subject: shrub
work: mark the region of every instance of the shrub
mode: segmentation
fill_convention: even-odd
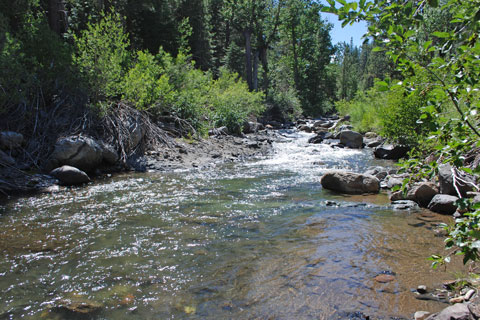
[[[109,13],[111,14],[102,14],[102,19],[96,24],[88,23],[87,29],[81,32],[80,36],[73,35],[73,37],[77,52],[74,58],[89,86],[92,94],[92,98],[94,102],[103,101],[107,99],[113,99],[121,97],[122,89],[122,83],[127,69],[130,56],[129,52],[127,48],[129,44],[128,37],[123,28],[121,18],[119,14]]]
[[[264,106],[263,101],[264,95],[260,92],[250,92],[246,83],[239,78],[238,74],[229,72],[225,69],[221,69],[221,74],[218,80],[213,81],[209,96],[209,101],[211,105],[212,112],[215,126],[226,126],[231,133],[240,134],[244,123],[250,115],[257,116],[264,111]]]
[[[137,54],[137,61],[134,67],[130,69],[126,75],[123,86],[123,98],[134,103],[138,109],[143,110],[148,109],[154,111],[154,113],[160,113],[173,103],[173,88],[169,82],[169,78],[155,56],[147,52],[139,51]]]
[[[0,38],[4,37],[0,47],[0,93],[0,108],[4,109],[20,104],[29,105],[34,104],[38,107],[49,106],[55,96],[59,95],[65,87],[73,87],[74,82],[78,88],[78,82],[72,64],[70,46],[63,42],[61,38],[50,30],[45,21],[31,17],[23,28],[15,34],[7,32],[0,34]]]
[[[360,92],[356,94],[355,98],[349,101],[343,100],[336,102],[335,107],[343,116],[347,114],[351,116],[351,121],[355,129],[361,132],[374,131],[379,132],[382,126],[380,118],[381,112],[387,101],[387,96],[385,92],[380,92],[375,87],[365,92]]]
[[[381,116],[382,127],[381,132],[382,134],[391,139],[400,143],[412,146],[416,146],[426,133],[428,128],[425,126],[421,126],[417,123],[422,113],[422,109],[426,104],[426,98],[424,94],[418,90],[408,93],[405,92],[403,88],[398,86],[391,89],[387,94],[387,99],[386,104],[382,111]]]

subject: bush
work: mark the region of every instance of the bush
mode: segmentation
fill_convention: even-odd
[[[373,88],[365,92],[360,92],[356,94],[355,98],[349,101],[343,100],[336,102],[335,106],[339,113],[343,115],[350,115],[352,124],[357,131],[362,132],[372,131],[379,132],[382,127],[381,118],[382,110],[387,102],[388,98],[386,92],[380,92],[377,88]]]
[[[350,101],[341,100],[335,104],[337,109],[342,115],[349,114],[351,117],[351,121],[355,129],[361,132],[373,131],[378,132],[393,141],[412,146],[417,145],[429,129],[425,126],[421,126],[417,123],[420,118],[422,113],[422,109],[427,103],[428,96],[425,90],[418,89],[411,92],[407,92],[399,86],[395,86],[388,88],[379,84],[384,82],[377,82],[374,87],[365,92],[357,93],[356,97]]]
[[[4,37],[0,49],[0,93],[0,108],[4,111],[19,104],[29,106],[33,104],[40,107],[49,106],[56,96],[60,95],[65,87],[79,87],[71,56],[71,48],[57,35],[51,31],[45,21],[31,17],[23,29],[14,34],[7,32],[0,34],[0,38]]]
[[[229,72],[225,69],[222,69],[219,79],[213,82],[209,94],[209,102],[211,106],[215,127],[226,126],[231,133],[239,134],[242,130],[244,122],[251,116],[257,116],[264,111],[264,106],[263,101],[264,95],[260,92],[250,92],[246,83],[239,78],[238,74]]]
[[[422,113],[422,109],[427,103],[425,95],[418,90],[412,92],[407,94],[402,87],[394,87],[387,94],[387,102],[381,113],[382,128],[381,133],[385,136],[400,143],[412,146],[417,145],[427,132],[427,126],[421,126],[417,123]]]
[[[130,54],[127,48],[129,44],[128,36],[124,31],[120,15],[112,13],[108,14],[102,14],[102,19],[96,24],[89,23],[86,30],[82,31],[80,36],[73,35],[74,42],[77,50],[74,58],[89,86],[92,96],[94,102],[104,101],[108,99],[115,99],[121,97],[122,93],[124,76],[125,76],[130,58]]]
[[[173,88],[169,82],[169,78],[155,56],[147,52],[141,51],[137,53],[137,61],[134,67],[129,70],[125,78],[123,86],[123,98],[134,103],[137,108],[141,110],[151,110],[155,113],[160,113],[173,103]]]

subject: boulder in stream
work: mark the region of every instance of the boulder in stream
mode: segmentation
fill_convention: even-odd
[[[400,145],[383,145],[376,148],[375,147],[374,153],[375,157],[380,159],[393,160],[398,160],[406,156],[410,148],[406,146]]]
[[[458,199],[457,197],[448,195],[440,194],[436,194],[432,199],[428,206],[428,209],[435,212],[443,214],[454,214],[457,209],[457,205],[456,207],[455,203]]]
[[[348,146],[346,147],[357,149],[362,148],[363,142],[363,136],[359,133],[354,131],[348,130],[344,130],[339,133],[338,137],[343,145]]]
[[[329,171],[323,175],[321,179],[321,183],[323,188],[339,192],[350,194],[378,193],[380,189],[380,184],[378,179],[374,176],[343,171]]]
[[[82,171],[77,168],[70,166],[65,165],[55,169],[50,172],[50,175],[56,178],[64,185],[76,185],[90,182],[90,179],[86,173]]]

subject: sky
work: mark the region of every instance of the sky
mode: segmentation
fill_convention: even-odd
[[[348,25],[342,28],[341,23],[336,15],[327,13],[321,13],[322,17],[326,20],[334,25],[334,26],[331,32],[332,44],[336,44],[340,42],[345,42],[349,43],[352,37],[353,39],[353,44],[360,47],[363,42],[362,36],[367,32],[367,25],[365,22],[357,23],[353,24],[352,26]],[[320,3],[328,5],[327,1],[321,0]]]

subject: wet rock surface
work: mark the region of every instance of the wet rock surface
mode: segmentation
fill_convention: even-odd
[[[90,178],[86,173],[74,167],[68,166],[66,165],[55,169],[50,172],[50,175],[56,178],[64,185],[77,185],[90,182]]]
[[[338,138],[339,138],[341,143],[347,147],[350,148],[358,149],[362,147],[363,145],[363,136],[359,133],[354,131],[348,130],[343,130],[345,131],[340,131]]]
[[[379,181],[376,177],[369,175],[365,175],[351,172],[341,171],[331,171],[324,174],[321,179],[321,183],[323,188],[339,192],[343,192],[349,194],[376,193],[378,193],[380,189]]]

